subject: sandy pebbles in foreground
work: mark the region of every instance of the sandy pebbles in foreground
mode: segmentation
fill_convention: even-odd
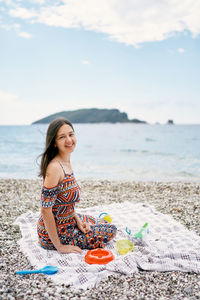
[[[67,284],[58,286],[53,283],[50,278],[40,274],[36,274],[20,277],[15,275],[16,269],[27,269],[32,267],[26,257],[20,252],[17,241],[21,236],[18,226],[13,225],[14,220],[21,214],[29,210],[38,211],[40,204],[40,197],[41,181],[37,180],[27,180],[1,179],[0,184],[0,197],[1,203],[0,210],[1,220],[0,243],[1,259],[0,266],[1,270],[0,295],[0,299],[98,299],[196,299],[200,299],[200,274],[173,272],[165,272],[165,273],[141,271],[133,276],[112,276],[100,283],[97,288],[81,292],[74,291]],[[82,200],[78,206],[82,208],[97,205],[101,203],[108,203],[129,201],[136,202],[147,202],[155,206],[155,208],[163,213],[170,214],[189,229],[194,231],[200,236],[200,186],[196,183],[178,183],[132,182],[125,182],[102,180],[95,181],[91,180],[79,181],[82,188]]]

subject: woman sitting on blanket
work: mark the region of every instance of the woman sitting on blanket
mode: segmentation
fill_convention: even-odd
[[[46,146],[41,161],[40,174],[43,178],[43,185],[41,193],[41,215],[38,221],[37,229],[39,238],[39,242],[42,247],[46,249],[56,249],[62,253],[81,253],[83,249],[101,248],[115,236],[117,229],[116,227],[101,219],[95,219],[93,216],[77,214],[74,209],[75,203],[80,201],[80,188],[75,178],[70,161],[70,157],[76,146],[76,138],[72,124],[67,120],[63,118],[58,118],[51,122],[48,128],[46,138]]]

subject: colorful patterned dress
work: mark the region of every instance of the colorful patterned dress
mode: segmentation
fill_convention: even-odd
[[[62,244],[69,245],[74,245],[79,247],[82,249],[86,249],[103,248],[107,242],[109,242],[116,232],[117,228],[109,223],[101,219],[96,219],[91,216],[78,214],[81,220],[90,223],[91,231],[85,234],[81,232],[77,226],[76,221],[74,216],[75,212],[74,209],[75,203],[80,201],[80,188],[75,178],[73,173],[71,174],[65,174],[63,182],[56,186],[52,188],[47,188],[43,186],[41,196],[41,206],[47,208],[52,206],[52,211],[55,219],[58,235]],[[55,249],[55,248],[49,237],[45,227],[42,215],[41,215],[38,221],[37,230],[39,238],[39,242],[42,247],[46,249]]]

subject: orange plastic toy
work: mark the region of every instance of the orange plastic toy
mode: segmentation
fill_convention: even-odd
[[[89,264],[106,264],[113,260],[114,260],[114,256],[112,252],[109,250],[102,249],[100,248],[96,248],[98,249],[89,250],[85,256],[85,262]]]

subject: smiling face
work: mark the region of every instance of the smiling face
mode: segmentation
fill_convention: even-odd
[[[63,153],[70,153],[74,151],[76,144],[76,138],[73,130],[71,126],[66,124],[63,124],[59,129],[56,135],[55,141],[55,145],[58,149],[58,152]]]

